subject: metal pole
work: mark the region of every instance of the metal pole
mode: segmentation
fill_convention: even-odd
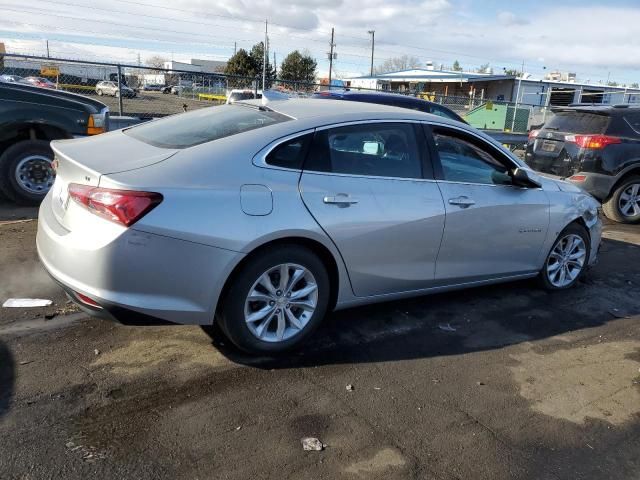
[[[375,37],[375,30],[369,30],[368,33],[372,35],[371,57],[371,59],[370,76],[373,77],[374,71],[374,57]]]
[[[48,38],[46,41],[46,48],[47,54],[47,58],[50,58],[49,45]]]
[[[122,116],[123,114],[123,104],[121,90],[121,86],[122,70],[120,65],[117,66],[118,84],[118,97],[119,115]]]
[[[268,30],[267,32],[268,24],[266,19],[265,22],[265,34],[263,48],[263,64],[262,81],[262,85],[263,95],[266,88],[266,67],[268,56],[267,58],[267,54]]]
[[[330,63],[329,67],[328,84],[328,89],[331,90],[332,72],[333,55],[334,45],[334,28],[332,27],[331,35],[330,50],[329,57]]]
[[[515,106],[513,114],[511,129],[511,132],[513,132],[515,125],[515,121],[517,113],[519,99],[521,86],[521,83],[524,72],[524,62],[523,60],[521,70],[521,74],[518,81],[518,85],[516,93],[516,97]]]
[[[551,86],[549,86],[547,92],[544,109],[543,112],[543,125],[546,121],[546,118],[547,112],[550,102],[550,97],[552,90]]]

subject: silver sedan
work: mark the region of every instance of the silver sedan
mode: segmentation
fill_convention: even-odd
[[[596,258],[602,233],[597,201],[571,184],[537,175],[493,140],[467,125],[420,112],[364,103],[297,99],[270,101],[263,99],[203,109],[91,138],[52,142],[58,178],[40,208],[37,244],[40,257],[47,270],[86,311],[130,323],[217,324],[239,348],[252,353],[278,352],[298,345],[313,332],[328,311],[394,299],[538,276],[543,287],[556,291],[573,287]]]

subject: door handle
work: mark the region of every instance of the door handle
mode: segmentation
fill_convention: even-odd
[[[475,201],[465,196],[459,196],[461,197],[452,198],[447,201],[451,205],[456,205],[461,207],[462,208],[467,208],[470,206],[475,205]]]
[[[358,203],[358,200],[352,197],[347,194],[338,194],[334,196],[325,196],[322,201],[326,204],[334,204],[340,206],[349,206]]]

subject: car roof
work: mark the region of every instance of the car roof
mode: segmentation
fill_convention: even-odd
[[[640,106],[625,104],[602,105],[592,104],[572,104],[565,107],[553,107],[552,112],[587,112],[604,114],[621,113],[631,111],[636,112],[640,112]]]
[[[314,95],[318,97],[325,97],[344,98],[348,97],[369,98],[386,98],[408,102],[424,103],[433,104],[433,103],[426,100],[409,95],[407,95],[400,93],[391,92],[369,91],[337,90],[339,91],[328,91],[315,93]]]
[[[266,107],[295,119],[300,126],[307,125],[312,128],[318,125],[343,123],[355,121],[378,120],[405,120],[426,121],[460,127],[461,122],[440,116],[416,110],[376,103],[344,101],[339,102],[321,101],[316,98],[290,98],[283,100],[272,100],[267,103]],[[262,100],[247,100],[234,103],[258,106],[263,106]]]

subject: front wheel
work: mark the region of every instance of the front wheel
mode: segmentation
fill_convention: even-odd
[[[540,278],[543,286],[548,290],[563,290],[573,287],[579,280],[587,268],[590,248],[589,235],[585,228],[580,225],[574,223],[565,228],[560,234],[550,251],[540,274]]]
[[[329,279],[327,271],[321,260],[312,251],[297,245],[282,245],[257,255],[246,264],[232,280],[223,300],[219,320],[221,328],[233,343],[242,350],[254,354],[267,354],[281,352],[299,346],[314,330],[325,315],[329,301]]]
[[[636,223],[640,222],[640,176],[631,176],[621,182],[613,191],[609,198],[603,204],[603,211],[608,218],[620,223]]]
[[[98,91],[97,89],[97,95],[99,96],[103,96],[103,92],[100,88]]]

